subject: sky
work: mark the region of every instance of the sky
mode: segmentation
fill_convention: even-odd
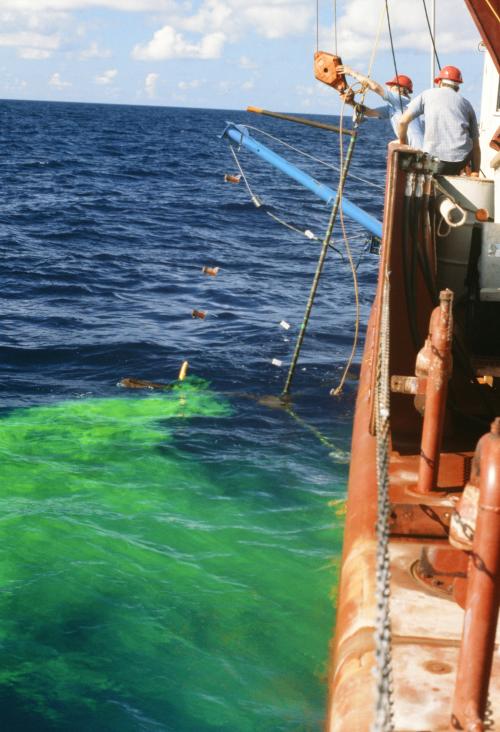
[[[383,83],[395,75],[383,0],[208,0],[0,0],[0,98],[238,109],[251,105],[273,110],[321,114],[338,114],[341,106],[337,92],[313,78],[313,53],[318,49],[339,54],[345,63]],[[462,0],[436,0],[436,46],[441,65],[451,64],[461,68],[464,78],[463,93],[479,111],[484,50],[479,47],[479,36]],[[389,0],[388,4],[398,72],[412,76],[416,93],[430,86],[430,45],[423,0]],[[365,101],[375,107],[381,101],[372,95]],[[432,0],[426,0],[429,14]]]

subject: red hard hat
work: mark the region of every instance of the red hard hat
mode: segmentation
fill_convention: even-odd
[[[457,67],[451,66],[444,66],[440,71],[438,75],[433,82],[437,84],[440,80],[449,80],[456,83],[463,83],[461,72]]]
[[[409,76],[404,75],[400,74],[395,76],[392,80],[386,82],[386,85],[391,86],[396,85],[407,88],[411,94],[413,91],[413,85],[412,81]]]

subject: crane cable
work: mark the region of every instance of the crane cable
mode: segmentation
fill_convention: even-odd
[[[426,18],[428,29],[432,44],[433,48],[433,52],[438,66],[439,70],[441,70],[441,66],[437,52],[435,44],[435,39],[432,32],[426,4],[426,0],[422,0]]]
[[[387,21],[389,35],[390,39],[391,49],[396,78],[399,76],[397,68],[396,59],[393,40],[389,13],[388,0],[385,0],[385,5]],[[400,87],[401,86],[397,85],[401,112],[402,115],[404,112],[401,94]]]
[[[348,237],[346,230],[342,207],[343,185],[339,189],[340,202],[339,209],[339,215],[344,244],[351,269],[353,284],[355,307],[355,320],[353,341],[350,354],[344,367],[338,384],[330,390],[330,396],[338,396],[342,391],[356,353],[358,343],[360,326],[360,308],[359,287],[357,275],[357,267],[354,263]],[[383,16],[383,6],[380,15],[376,38],[373,46],[367,75],[370,76],[376,53],[379,45]],[[341,110],[340,123],[340,163],[341,171],[343,168],[343,138],[342,131],[345,106],[345,100],[344,98]],[[359,117],[367,90],[366,86],[361,89],[361,107],[355,108],[355,113],[359,123],[363,117]],[[346,161],[346,168],[349,162]]]

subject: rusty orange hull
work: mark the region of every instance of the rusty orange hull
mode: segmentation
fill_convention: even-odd
[[[383,243],[378,290],[368,327],[355,413],[342,562],[335,631],[331,647],[327,732],[370,732],[373,728],[377,695],[376,641],[377,501],[377,439],[375,427],[377,364],[382,328],[383,279],[390,278],[390,316],[391,348],[388,360],[389,376],[399,375],[390,394],[389,497],[390,614],[392,629],[393,727],[398,732],[434,732],[453,729],[481,730],[486,719],[500,720],[500,632],[494,633],[499,600],[500,506],[493,505],[500,497],[500,436],[491,435],[492,447],[481,472],[489,475],[492,488],[489,499],[479,498],[475,509],[479,522],[486,513],[492,537],[477,554],[477,533],[463,545],[449,542],[450,526],[465,486],[480,491],[469,475],[479,432],[477,425],[489,412],[483,403],[500,415],[498,377],[492,378],[493,387],[480,386],[454,354],[455,367],[444,357],[445,339],[436,339],[430,320],[434,305],[421,271],[414,276],[415,313],[404,289],[408,281],[405,270],[403,233],[405,228],[403,201],[409,151],[392,143],[389,150]],[[440,372],[414,376],[418,348],[411,336],[412,329],[424,339],[431,328],[432,358],[442,360]],[[487,671],[488,701],[479,665],[488,665],[491,655],[492,669]],[[413,385],[416,404],[408,391],[402,393],[401,383]],[[478,631],[478,640],[467,641],[471,623]],[[442,391],[441,404],[432,391],[434,381]],[[468,673],[476,664],[475,680],[469,684]],[[469,659],[459,671],[459,653]],[[470,590],[476,580],[486,589]],[[481,621],[481,607],[488,618]]]

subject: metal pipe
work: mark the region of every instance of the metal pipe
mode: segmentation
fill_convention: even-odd
[[[315,120],[311,120],[282,113],[278,113],[270,111],[257,107],[249,106],[246,111],[252,113],[258,114],[296,123],[312,127],[340,133],[351,136],[355,134],[353,130],[349,128],[335,126],[326,123],[322,123]]]
[[[491,431],[480,439],[476,451],[476,456],[479,460],[479,501],[476,526],[469,562],[468,582],[463,631],[453,705],[452,728],[477,731],[484,729],[489,684],[494,650],[500,598],[500,418],[496,418],[491,426]]]
[[[430,330],[431,350],[432,354],[430,363],[425,396],[425,406],[420,453],[418,482],[415,489],[417,493],[426,494],[432,491],[437,483],[447,392],[451,361],[452,329],[453,318],[452,314],[453,294],[452,290],[447,289],[440,292],[440,305],[432,312]]]
[[[327,204],[332,205],[337,196],[337,191],[317,181],[309,175],[251,137],[246,127],[229,122],[221,137],[228,137],[240,146],[245,147],[280,170],[315,194]],[[354,220],[379,239],[382,237],[382,223],[359,207],[342,196],[342,210],[344,214]],[[356,138],[352,136],[351,141]]]

